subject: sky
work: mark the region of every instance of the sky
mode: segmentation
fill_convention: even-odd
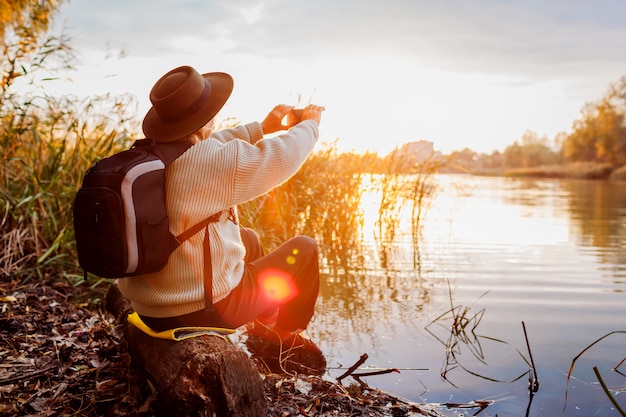
[[[70,81],[56,87],[60,93],[83,95],[130,93],[137,98],[139,119],[151,107],[147,96],[157,78],[179,65],[191,65],[200,72],[224,71],[233,75],[236,88],[219,117],[234,117],[244,122],[261,121],[275,104],[286,103],[301,107],[311,102],[325,107],[320,132],[322,142],[335,142],[341,151],[376,151],[384,154],[403,143],[421,140],[433,141],[435,149],[445,153],[466,148],[485,153],[504,149],[530,130],[551,140],[560,132],[569,132],[585,104],[602,99],[610,85],[626,75],[626,1],[622,0],[320,0],[71,0],[62,5],[56,24],[70,39],[77,53],[77,70]]]

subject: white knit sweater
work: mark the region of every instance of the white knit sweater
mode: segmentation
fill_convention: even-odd
[[[305,120],[283,134],[264,139],[260,123],[256,122],[236,128],[213,133],[210,138],[194,145],[166,169],[166,201],[170,222],[170,229],[175,236],[213,214],[253,199],[281,184],[295,174],[314,147],[318,137],[318,128],[316,122]],[[157,273],[120,279],[118,285],[123,295],[131,301],[134,309],[140,314],[152,317],[171,317],[195,312],[205,307],[203,278],[203,242],[205,231],[201,231],[184,243],[172,253],[165,268]],[[243,274],[245,248],[241,241],[238,227],[223,214],[220,222],[209,224],[213,278],[213,301],[217,302],[225,298],[240,282]]]

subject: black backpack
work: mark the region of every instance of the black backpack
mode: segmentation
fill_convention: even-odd
[[[170,255],[182,242],[199,232],[211,222],[219,221],[221,212],[213,215],[176,237],[169,230],[169,223],[165,203],[165,167],[176,159],[192,145],[186,141],[167,143],[157,143],[151,139],[143,139],[135,142],[131,148],[99,161],[87,171],[74,201],[73,212],[75,235],[79,263],[83,270],[105,278],[122,278],[159,271],[165,266]]]

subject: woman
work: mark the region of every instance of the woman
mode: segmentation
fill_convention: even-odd
[[[233,79],[226,73],[199,74],[194,68],[183,66],[172,70],[159,79],[150,92],[151,107],[143,121],[144,134],[160,143],[191,142],[190,148],[166,168],[166,202],[172,234],[178,235],[216,213],[221,213],[218,221],[213,222],[184,242],[171,255],[164,269],[156,273],[119,280],[119,288],[146,324],[157,331],[187,326],[212,326],[236,328],[250,322],[256,322],[251,335],[278,344],[289,344],[322,355],[315,345],[300,334],[312,318],[319,287],[318,250],[315,240],[304,236],[295,237],[265,256],[254,231],[238,226],[237,205],[258,197],[287,180],[296,173],[315,146],[323,107],[310,105],[303,110],[301,122],[288,117],[288,124],[283,126],[282,121],[293,108],[286,105],[277,105],[261,123],[255,122],[219,132],[212,132],[214,118],[230,96],[233,86]],[[274,137],[263,137],[281,130],[288,130]]]

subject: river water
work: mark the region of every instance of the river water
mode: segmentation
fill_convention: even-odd
[[[400,213],[400,226],[393,241],[382,245],[376,236],[378,209],[377,193],[363,196],[363,266],[359,270],[325,272],[315,318],[308,332],[325,352],[330,368],[327,378],[336,378],[366,353],[369,357],[363,366],[397,369],[401,372],[363,378],[369,385],[419,403],[466,403],[483,399],[495,401],[478,416],[619,416],[600,386],[592,368],[596,367],[618,402],[626,408],[626,363],[612,370],[626,355],[626,333],[613,333],[573,360],[589,345],[613,331],[626,332],[626,183],[576,180],[545,180],[439,175],[432,178],[437,187],[424,216],[418,241],[412,238],[410,212]],[[529,395],[530,356],[527,341],[534,361],[539,389],[533,396]],[[453,416],[472,416],[478,409],[440,409],[441,414]],[[574,360],[570,379],[567,375]]]

